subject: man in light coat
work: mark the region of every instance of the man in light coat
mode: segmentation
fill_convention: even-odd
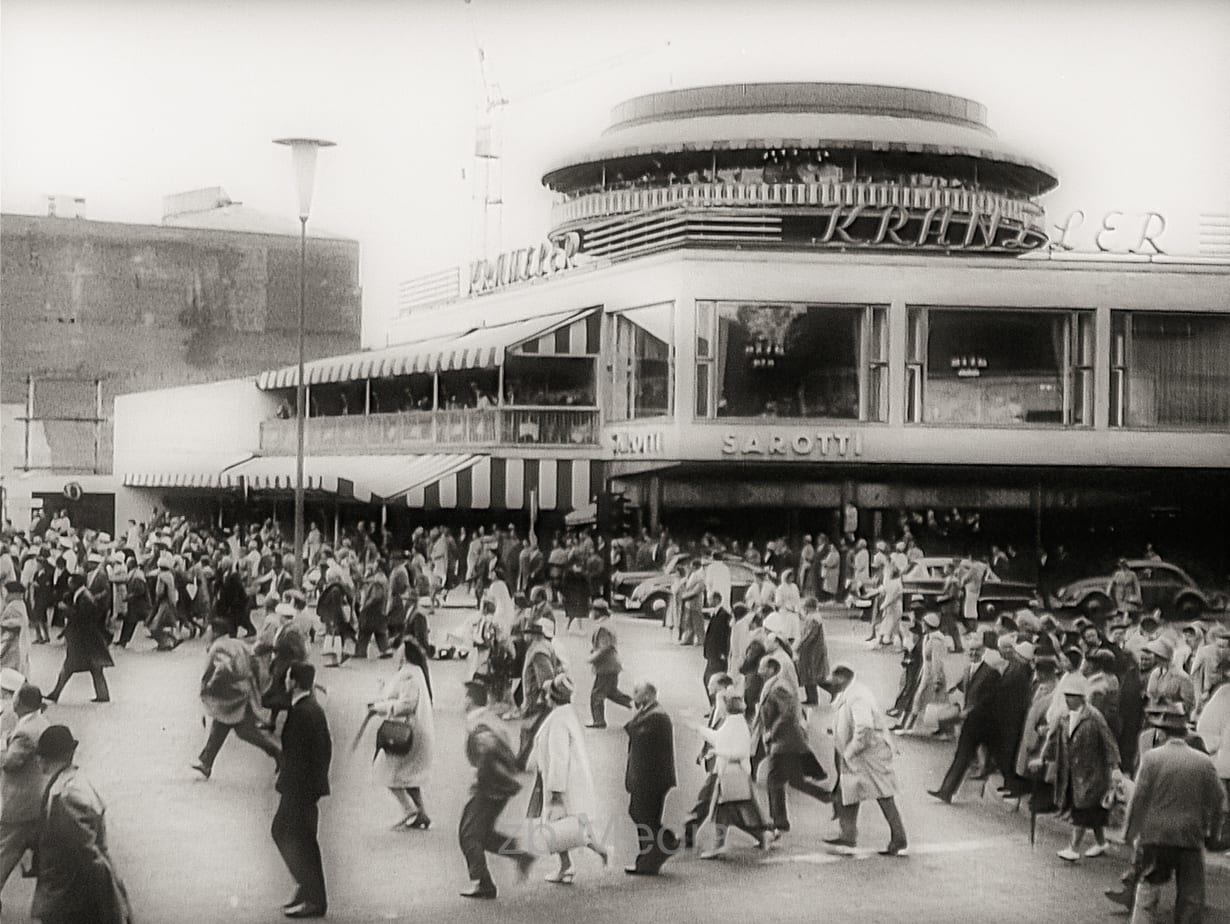
[[[16,726],[8,737],[0,762],[0,889],[4,885],[27,849],[34,850],[38,841],[42,797],[46,782],[35,756],[39,738],[49,725],[43,713],[42,695],[38,687],[26,684],[17,693],[12,705],[18,717]]]
[[[274,738],[259,726],[256,710],[260,702],[260,693],[252,655],[243,642],[228,635],[229,621],[219,618],[210,625],[215,638],[209,649],[207,666],[201,681],[200,694],[202,703],[211,720],[207,742],[192,768],[208,780],[218,753],[232,730],[243,740],[259,748],[272,758],[281,767],[281,749]]]
[[[48,779],[38,845],[38,879],[31,911],[32,916],[46,923],[88,921],[94,924],[130,924],[131,912],[125,888],[116,871],[108,850],[104,806],[99,794],[73,762],[78,743],[65,725],[53,725],[41,733],[36,750],[40,770]]]
[[[890,828],[890,842],[880,853],[886,856],[903,856],[908,843],[900,813],[895,803],[897,784],[892,765],[893,751],[885,720],[870,690],[862,684],[855,683],[853,671],[843,665],[833,670],[831,685],[838,692],[833,705],[836,715],[835,742],[840,772],[839,783],[840,803],[835,807],[841,831],[838,837],[826,839],[826,843],[853,848],[857,842],[857,821],[861,802],[876,800]]]

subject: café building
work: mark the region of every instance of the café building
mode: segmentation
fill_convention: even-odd
[[[590,506],[601,489],[625,492],[645,525],[666,524],[681,533],[713,528],[745,537],[847,531],[871,538],[895,534],[906,521],[938,551],[973,542],[1126,544],[1146,541],[1198,550],[1224,573],[1228,560],[1224,523],[1230,511],[1230,265],[1167,255],[1162,216],[1104,218],[1089,254],[1069,251],[1072,222],[1049,222],[1041,201],[1060,181],[1053,169],[998,141],[979,103],[945,94],[883,86],[809,83],[716,86],[651,94],[615,106],[610,127],[590,147],[562,158],[542,179],[555,196],[548,241],[470,266],[465,296],[411,312],[394,323],[387,348],[308,362],[308,468],[312,500],[339,511],[377,504],[388,518],[490,522],[495,516],[551,522]],[[128,487],[172,500],[283,496],[293,486],[295,367],[224,385],[232,431],[204,445],[178,444],[174,466],[151,465],[116,443]],[[166,418],[170,393],[130,396],[146,421]]]

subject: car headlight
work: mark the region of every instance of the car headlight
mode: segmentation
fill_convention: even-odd
[[[1069,590],[1068,586],[1062,586],[1055,591],[1054,596],[1056,599],[1061,600],[1067,599]]]

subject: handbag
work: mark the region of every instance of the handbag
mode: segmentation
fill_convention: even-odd
[[[404,756],[411,751],[414,741],[414,728],[410,722],[398,719],[385,719],[377,729],[376,740],[376,751],[382,750],[393,756]]]
[[[533,853],[552,854],[582,848],[591,842],[589,820],[583,816],[577,815],[568,815],[553,819],[542,818],[530,824],[529,845]]]
[[[747,801],[752,798],[752,792],[750,775],[739,763],[731,763],[719,770],[717,774],[717,804],[723,804]]]

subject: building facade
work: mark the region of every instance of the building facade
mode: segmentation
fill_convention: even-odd
[[[411,313],[396,324],[386,349],[321,359],[307,368],[309,471],[313,496],[406,519],[555,518],[588,504],[604,488],[626,492],[646,525],[668,524],[677,534],[713,529],[743,538],[822,532],[892,538],[905,526],[938,553],[1000,542],[1026,552],[1063,543],[1111,556],[1150,541],[1224,577],[1230,562],[1221,522],[1230,512],[1230,373],[1230,265],[1167,256],[1148,220],[1126,255],[1075,255],[1050,238],[1040,197],[1059,182],[1053,170],[1003,146],[987,128],[980,104],[940,94],[863,85],[771,84],[674,91],[622,103],[599,143],[550,169],[543,181],[558,194],[549,241],[471,267],[468,297]],[[287,367],[258,375],[250,391],[271,413],[235,450],[253,457],[218,471],[126,471],[125,481],[175,493],[174,480],[230,479],[224,490],[287,492],[293,483],[295,369]]]
[[[92,489],[105,492],[112,462],[114,402],[116,395],[255,373],[271,361],[288,362],[295,358],[299,292],[297,227],[248,210],[215,188],[167,198],[161,226],[93,221],[65,214],[0,216],[0,308],[3,326],[0,397],[4,413],[3,472],[10,517],[23,519],[25,506],[38,494],[58,495],[66,478],[86,475]],[[307,352],[314,357],[358,347],[361,319],[358,243],[344,238],[313,236],[308,245]]]

